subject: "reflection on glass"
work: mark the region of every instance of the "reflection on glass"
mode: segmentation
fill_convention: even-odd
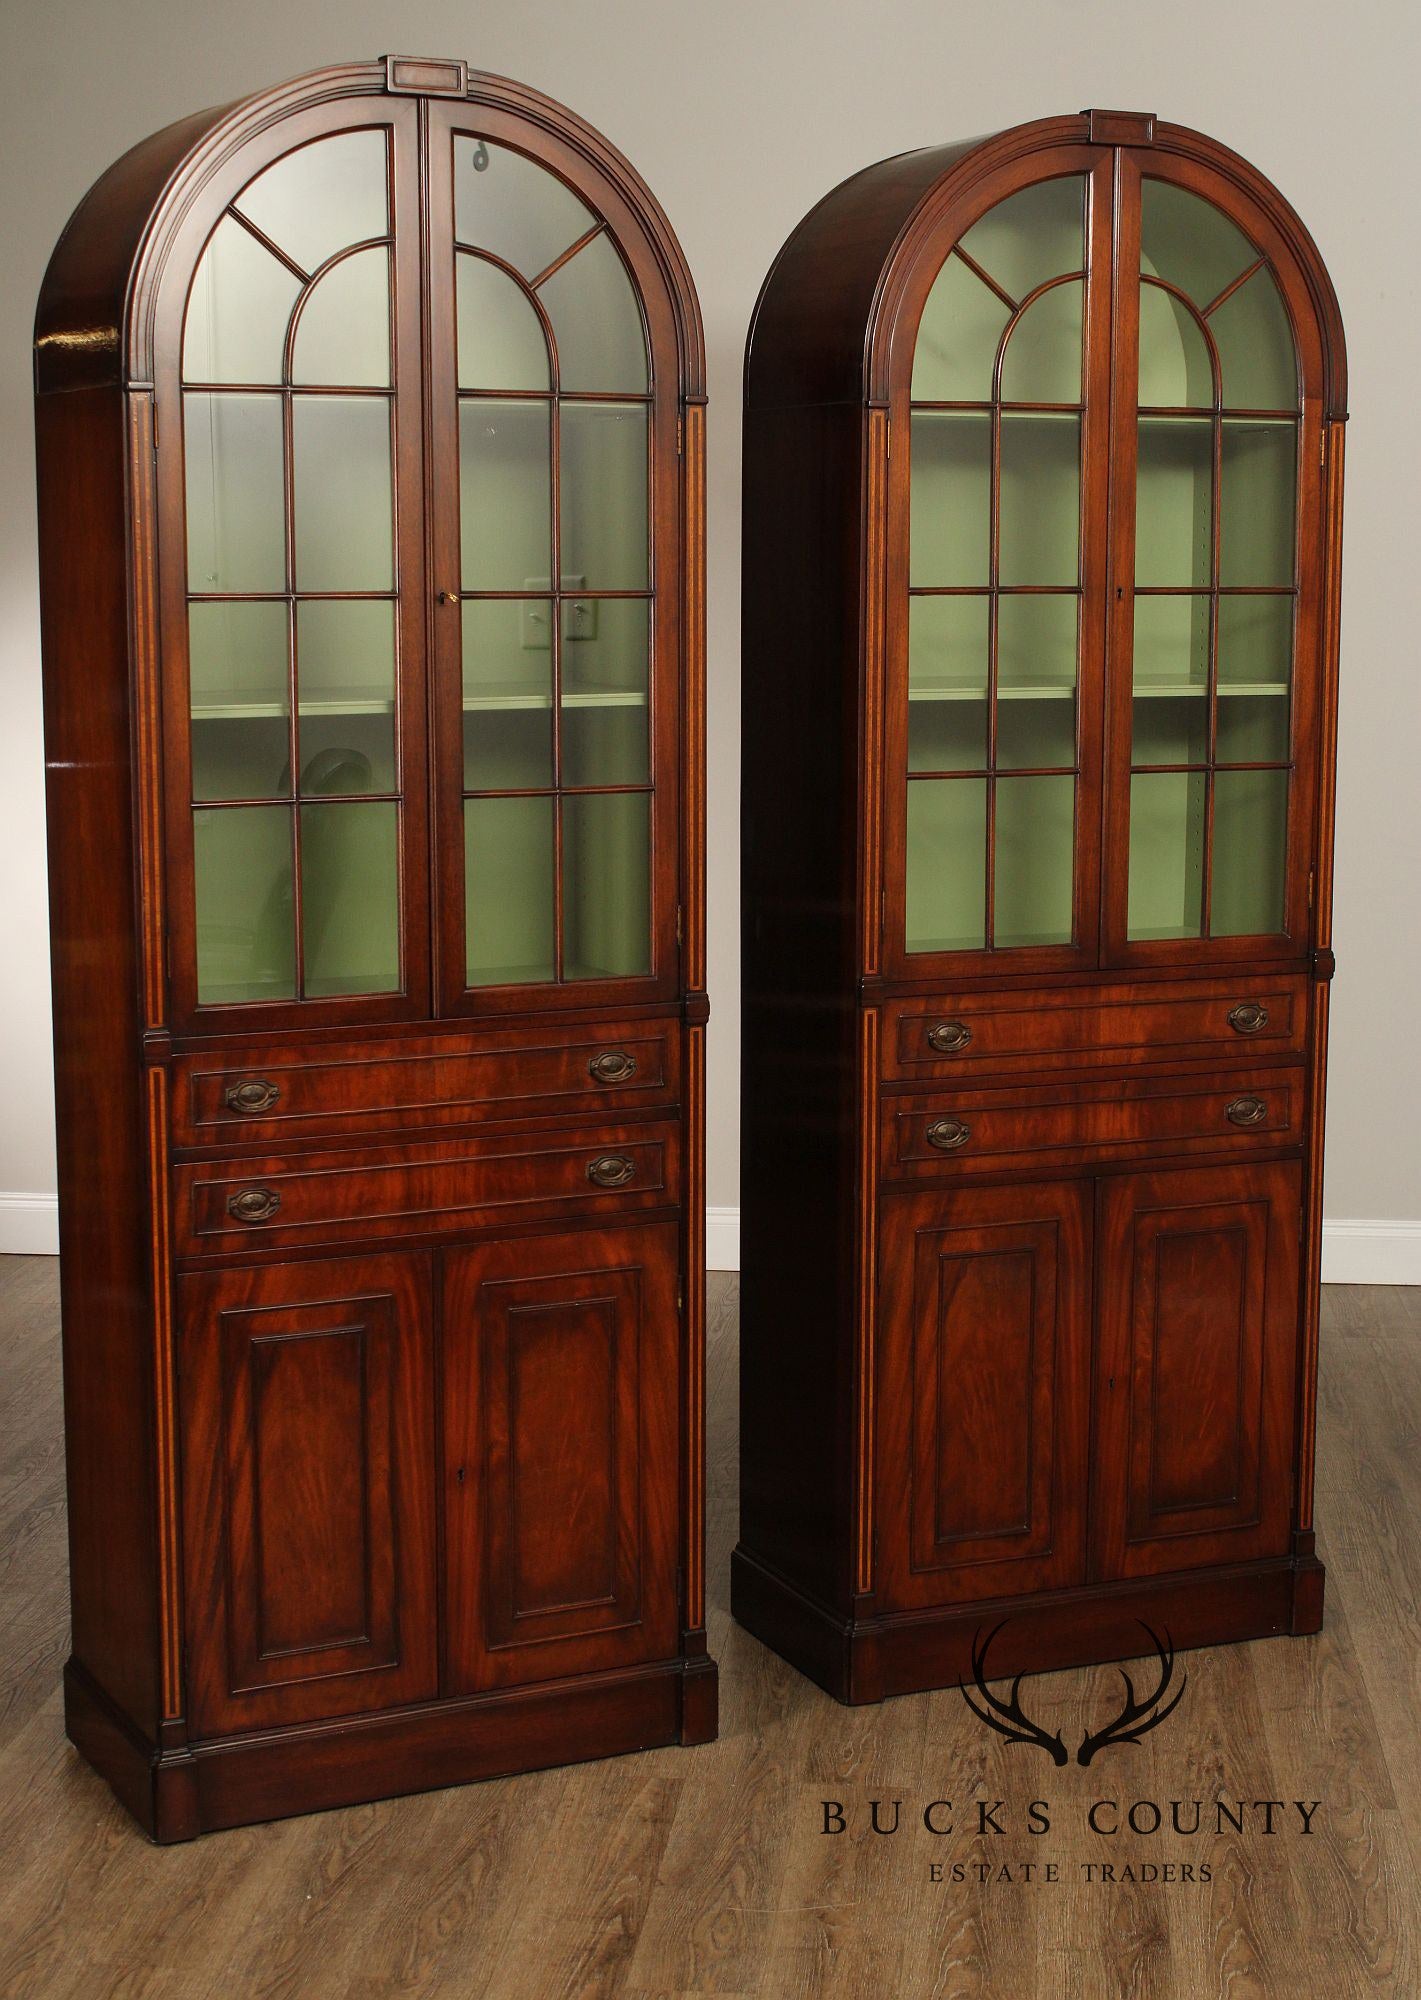
[[[553,773],[552,702],[552,603],[543,599],[467,600],[462,605],[462,675],[464,783],[467,790],[519,790],[551,785]]]
[[[1000,581],[1005,584],[1076,584],[1078,576],[1079,522],[1079,418],[1006,414],[1001,419],[1000,468]]]
[[[1186,302],[1155,284],[1142,283],[1139,299],[1139,355],[1138,402],[1141,406],[1213,409],[1215,402],[1213,368],[1206,338],[1198,319]]]
[[[915,345],[911,394],[915,401],[986,401],[991,400],[995,354],[1010,315],[1009,308],[959,256],[949,255],[932,287],[924,308]]]
[[[1293,582],[1296,463],[1296,432],[1292,423],[1264,423],[1225,418],[1222,439],[1222,519],[1220,579],[1224,585],[1285,585]]]
[[[1207,754],[1208,709],[1207,700],[1211,604],[1206,594],[1155,597],[1139,596],[1135,598],[1132,761],[1138,764],[1201,762]]]
[[[561,559],[563,572],[580,576],[588,589],[646,589],[648,582],[648,447],[647,414],[645,405],[573,403],[560,406]]]
[[[920,586],[969,585],[983,587],[989,582],[991,420],[984,414],[950,414],[917,411],[911,418],[911,583]]]
[[[650,971],[650,799],[647,793],[606,793],[568,796],[563,799],[563,865],[564,977],[570,980],[644,975]]]
[[[460,251],[456,259],[456,302],[459,388],[548,392],[550,381],[548,344],[541,321],[527,296],[506,272],[484,259]]]
[[[310,276],[331,255],[355,243],[388,235],[389,221],[385,132],[375,128],[322,138],[285,155],[244,189],[234,205]]]
[[[1071,175],[1032,184],[992,207],[961,239],[963,248],[1018,304],[1047,279],[1083,269],[1085,261],[1084,226],[1085,176]]]
[[[605,231],[580,250],[540,288],[539,297],[552,322],[557,350],[560,388],[571,391],[645,393],[648,387],[647,352],[639,306],[626,267]]]
[[[562,676],[561,753],[563,782],[572,785],[640,784],[649,779],[649,606],[646,600],[568,598],[562,604]]]
[[[390,386],[391,376],[389,249],[381,247],[356,253],[333,265],[305,296],[293,346],[292,380],[299,384]]]
[[[299,740],[304,792],[313,790],[305,774],[329,753],[348,752],[365,774],[364,783],[341,786],[346,790],[390,791],[396,789],[395,750],[395,610],[391,602],[349,600],[303,601],[297,607]]]
[[[385,398],[295,396],[292,400],[293,501],[296,587],[301,590],[390,590],[393,585],[393,515],[391,481],[390,406]]]
[[[982,948],[985,933],[986,779],[918,779],[908,783],[906,879],[906,949],[911,953]]]
[[[295,995],[294,912],[291,809],[282,805],[250,808],[199,808],[193,815],[198,1002],[205,1005],[294,999]]]
[[[184,439],[189,589],[195,592],[230,591],[243,592],[280,591],[285,588],[282,409],[278,396],[188,393],[184,397]]]
[[[1224,406],[1239,409],[1289,409],[1298,407],[1298,368],[1292,329],[1275,280],[1268,268],[1260,268],[1210,316],[1209,327],[1220,352]]]
[[[1128,893],[1128,937],[1133,940],[1156,940],[1199,936],[1201,930],[1206,780],[1203,772],[1136,773],[1131,779]]]
[[[217,226],[199,264],[189,297],[184,333],[183,378],[192,382],[281,383],[286,329],[300,290],[300,281],[239,222],[227,215]]]
[[[1288,755],[1290,718],[1289,705],[1294,604],[1291,596],[1222,596],[1219,601],[1217,754],[1220,762],[1283,761]]]
[[[1208,419],[1151,419],[1139,421],[1138,443],[1135,582],[1142,586],[1206,586],[1210,583],[1211,549],[1213,432]]]
[[[1284,927],[1284,885],[1286,850],[1288,772],[1280,771],[1219,771],[1214,780],[1211,907],[1210,930],[1214,936],[1280,933]]]
[[[551,797],[472,798],[465,801],[465,874],[467,983],[470,987],[545,981],[554,978],[554,807]]]
[[[453,141],[456,236],[461,243],[493,253],[532,280],[596,222],[592,214],[559,178],[524,155],[482,140],[459,135]]]
[[[1074,829],[1075,778],[1065,776],[1001,778],[996,786],[994,901],[994,943],[999,947],[1070,943],[1073,933]]]
[[[1168,182],[1147,178],[1143,183],[1141,225],[1141,268],[1144,275],[1162,278],[1180,288],[1203,310],[1241,273],[1256,260],[1257,252],[1239,230],[1212,204]]]
[[[521,590],[547,588],[551,576],[550,479],[550,417],[547,403],[467,400],[460,404],[460,509],[463,588],[469,589]]]
[[[1025,309],[1009,335],[1003,359],[1000,394],[1005,402],[1081,402],[1083,393],[1083,349],[1082,330],[1083,282],[1078,280],[1053,286]]]
[[[286,606],[282,602],[193,602],[189,607],[189,649],[192,726],[192,794],[195,801],[289,796],[291,786],[289,723],[289,668]]]
[[[398,807],[392,802],[304,804],[300,810],[304,992],[307,998],[399,990]]]
[[[986,596],[912,597],[909,606],[909,770],[938,771],[986,767],[989,601]]]

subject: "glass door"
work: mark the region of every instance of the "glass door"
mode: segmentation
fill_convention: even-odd
[[[552,996],[580,1005],[614,992],[645,999],[675,982],[674,726],[677,641],[673,587],[658,591],[658,523],[674,561],[676,392],[674,365],[658,383],[652,325],[622,235],[550,165],[520,150],[518,129],[482,112],[478,131],[458,129],[473,113],[431,107],[430,172],[436,703],[441,875],[440,982],[446,1010],[514,1007]]]

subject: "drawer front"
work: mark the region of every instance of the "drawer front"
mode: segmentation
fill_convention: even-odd
[[[325,1151],[184,1164],[175,1169],[175,1242],[179,1256],[193,1258],[377,1237],[391,1241],[579,1215],[664,1208],[679,1195],[680,1127],[674,1122],[630,1126],[606,1125],[493,1139],[443,1140],[340,1152]]]
[[[676,1103],[679,1078],[679,1027],[674,1017],[536,1030],[503,1030],[447,1036],[274,1047],[267,1044],[178,1059],[173,1084],[173,1143],[180,1148],[275,1138],[280,1141],[412,1126],[463,1125],[544,1115],[631,1113]]]
[[[886,1004],[882,1037],[884,1081],[927,1081],[986,1070],[1022,1071],[1066,1065],[1075,1070],[1194,1059],[1246,1059],[1259,1054],[1300,1057],[1305,1047],[1308,981],[1302,976],[1253,979],[1230,977],[1203,981],[1140,982],[978,993],[929,999],[899,999]]]
[[[1245,1152],[1292,1147],[1301,1143],[1305,1072],[1299,1067],[1243,1072],[1191,1088],[1177,1080],[1119,1079],[1049,1090],[972,1089],[884,1101],[881,1117],[881,1162],[884,1178],[916,1179],[984,1170],[1028,1169],[1206,1151]]]

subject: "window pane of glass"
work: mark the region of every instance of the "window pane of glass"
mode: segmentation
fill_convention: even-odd
[[[558,270],[540,289],[539,298],[552,321],[558,354],[559,384],[563,390],[645,393],[648,387],[647,353],[640,310],[625,264],[610,237],[603,231]]]
[[[385,132],[371,128],[320,139],[283,157],[248,186],[233,204],[310,276],[329,256],[355,243],[388,235],[389,225]]]
[[[1217,755],[1220,763],[1286,760],[1289,741],[1289,702],[1294,604],[1291,596],[1223,597],[1219,600],[1219,633]]]
[[[1207,751],[1207,694],[1211,599],[1206,595],[1135,598],[1134,638],[1133,761],[1138,764],[1201,762]]]
[[[551,582],[550,503],[550,416],[548,403],[464,401],[460,406],[460,486],[462,578],[465,589],[546,590]]]
[[[990,401],[992,394],[995,354],[1009,317],[1009,308],[958,256],[947,257],[924,306],[915,348],[911,395],[918,401]]]
[[[184,437],[189,588],[194,591],[282,591],[285,587],[282,409],[278,396],[188,393],[184,398]]]
[[[909,607],[909,768],[918,772],[986,768],[989,599],[985,596],[912,597]]]
[[[300,290],[299,280],[230,215],[219,223],[198,266],[189,298],[184,335],[183,371],[185,380],[199,382],[281,383],[286,328]]]
[[[192,728],[192,796],[198,800],[280,797],[290,795],[289,670],[286,605],[279,602],[208,602],[189,605],[189,649]]]
[[[305,998],[398,991],[400,983],[399,952],[398,807],[392,802],[310,804],[301,806],[302,909]]]
[[[564,576],[577,575],[587,589],[646,589],[648,580],[647,458],[647,412],[643,405],[563,404],[560,413],[561,562]]]
[[[906,881],[906,948],[911,953],[981,948],[985,940],[985,872],[986,784],[985,779],[930,780],[914,780],[908,783]]]
[[[470,987],[545,981],[554,978],[554,865],[553,802],[550,797],[477,798],[465,801],[465,880],[467,977]]]
[[[458,367],[458,387],[546,392],[550,386],[549,356],[546,335],[533,305],[509,275],[484,259],[460,252],[456,259]]]
[[[295,586],[301,590],[390,590],[393,586],[393,516],[391,482],[390,408],[386,398],[298,397],[292,398],[295,559]]]
[[[1077,584],[1078,575],[1079,521],[1079,418],[1004,414],[1001,420],[1000,475],[1000,582],[1007,584]]]
[[[1128,937],[1134,941],[1199,936],[1202,919],[1202,889],[1206,780],[1203,772],[1137,774],[1131,779],[1128,902]]]
[[[1078,281],[1054,286],[1026,308],[1010,334],[1003,359],[1001,394],[1004,401],[1080,403],[1083,395],[1082,283]]]
[[[1074,826],[1075,779],[1071,776],[1003,778],[997,782],[995,819],[994,942],[999,947],[1070,943],[1073,934]]]
[[[1215,777],[1211,907],[1211,935],[1277,934],[1283,930],[1288,790],[1287,771],[1221,771]]]
[[[989,579],[991,420],[986,414],[962,415],[918,412],[911,418],[911,536],[910,581],[917,586],[988,585]]]
[[[1074,596],[1006,596],[998,603],[998,665],[997,764],[1001,769],[1075,764],[1076,680],[1078,601]]]
[[[291,809],[283,805],[251,808],[199,808],[193,814],[198,995],[201,1004],[289,1000],[295,997],[294,911]]]
[[[1141,287],[1139,305],[1139,353],[1138,402],[1141,406],[1212,408],[1215,400],[1212,361],[1198,319],[1178,296],[1145,282]]]
[[[1220,353],[1225,407],[1275,409],[1297,408],[1299,398],[1297,360],[1291,326],[1276,283],[1267,267],[1258,270],[1210,316],[1209,327]]]
[[[1202,310],[1257,257],[1257,252],[1239,230],[1211,203],[1170,183],[1147,178],[1142,186],[1141,265],[1143,275],[1163,278],[1183,290]]]
[[[1225,585],[1287,585],[1293,582],[1295,533],[1296,433],[1293,423],[1261,423],[1230,419],[1224,421],[1222,443],[1222,522],[1220,580]]]
[[[1136,550],[1135,581],[1141,586],[1208,586],[1211,569],[1212,473],[1212,424],[1204,420],[1140,419],[1138,431]]]
[[[390,386],[391,378],[389,251],[384,247],[356,253],[333,266],[308,293],[298,322],[294,345],[292,378],[295,383]]]
[[[648,717],[649,605],[644,599],[572,599],[562,603],[562,773],[564,783],[575,785],[639,784],[649,779]]]
[[[645,793],[613,793],[563,798],[563,879],[564,977],[569,980],[643,975],[650,971],[650,796]]]
[[[552,602],[544,599],[466,600],[462,607],[462,653],[464,784],[468,790],[523,790],[552,784]]]
[[[332,789],[320,775],[342,765],[350,782],[341,782],[342,791],[391,791],[397,788],[395,761],[395,612],[392,602],[306,601],[297,606],[299,740],[303,793]]]
[[[999,679],[997,718],[997,767],[1002,770],[1020,769],[1071,768],[1075,762],[1075,705],[1073,689],[1023,690],[1003,686]]]
[[[524,155],[478,139],[456,135],[453,144],[456,235],[460,242],[491,252],[532,280],[596,222],[592,214],[559,178]]]
[[[1072,175],[1030,185],[991,208],[962,238],[962,246],[1017,303],[1049,278],[1083,269],[1085,260],[1084,231],[1084,176]]]

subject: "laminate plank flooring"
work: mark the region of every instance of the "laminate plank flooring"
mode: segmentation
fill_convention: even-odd
[[[736,1281],[712,1276],[709,1321],[710,1638],[721,1668],[722,1735],[716,1742],[248,1828],[162,1851],[149,1844],[63,1739],[58,1679],[66,1649],[65,1542],[55,1262],[0,1258],[0,1646],[0,2000],[383,2000],[383,1995],[465,2000],[673,2000],[673,1996],[863,1996],[865,2000],[1333,2000],[1421,1993],[1421,1731],[1421,1290],[1326,1289],[1317,1518],[1329,1582],[1324,1633],[1180,1656],[1190,1682],[1176,1716],[1143,1741],[1064,1768],[985,1732],[954,1690],[844,1710],[730,1622],[726,1568],[735,1526]],[[1069,1742],[1113,1710],[1120,1670],[1103,1665],[1025,1683],[1030,1713]],[[839,1802],[848,1830],[822,1833],[825,1800]],[[1171,1831],[1171,1800],[1186,1826],[1202,1801],[1198,1833]],[[1319,1801],[1306,1834],[1294,1801]],[[1221,1798],[1245,1823],[1215,1822]],[[1033,1800],[1051,1826],[1030,1831]]]

